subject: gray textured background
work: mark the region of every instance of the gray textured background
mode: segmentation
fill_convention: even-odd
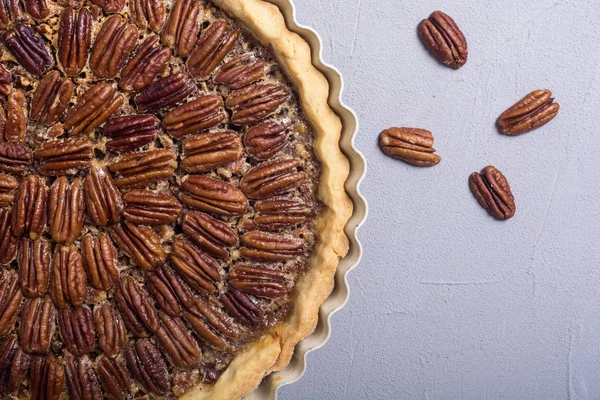
[[[356,110],[362,125],[356,141],[370,165],[362,190],[369,202],[370,216],[360,233],[365,252],[361,265],[349,274],[351,296],[347,307],[333,317],[331,339],[325,347],[309,355],[307,372],[302,380],[279,391],[282,399],[600,399],[600,208],[599,154],[600,98],[600,7],[596,0],[507,0],[501,1],[451,0],[297,0],[298,21],[314,27],[324,39],[324,59],[341,69],[346,81],[345,101]],[[459,72],[441,66],[425,51],[415,33],[418,22],[438,8],[453,16],[465,34],[469,45],[469,61]],[[531,90],[550,87],[561,106],[559,116],[546,127],[520,137],[504,137],[495,131],[494,122],[500,113]],[[430,169],[419,169],[383,156],[376,145],[379,131],[392,125],[428,128],[433,132],[442,163]],[[517,201],[517,215],[509,222],[496,222],[473,199],[466,182],[470,173],[492,163],[507,175]]]

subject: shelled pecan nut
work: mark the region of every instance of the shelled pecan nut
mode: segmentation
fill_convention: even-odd
[[[35,90],[31,103],[31,107],[29,111],[30,118],[39,123],[47,127],[52,125],[60,119],[68,106],[73,94],[73,82],[68,78],[61,78],[59,71],[51,71],[40,81],[38,86]]]
[[[160,322],[158,313],[145,289],[130,276],[125,276],[120,279],[115,293],[116,301],[126,326],[129,331],[138,337],[144,337],[156,333],[160,326]]]
[[[242,157],[243,149],[240,137],[237,133],[230,131],[225,132],[207,133],[193,136],[186,139],[183,144],[184,157],[181,162],[181,167],[183,171],[193,173],[205,172],[220,167],[237,162]]]
[[[25,9],[33,18],[37,20],[41,20],[47,17],[49,13],[49,9],[46,0],[25,0],[24,3]]]
[[[200,348],[192,336],[188,329],[184,324],[179,317],[172,317],[163,312],[159,312],[162,323],[160,329],[155,333],[158,343],[171,361],[176,367],[184,369],[189,369],[201,360],[202,353]]]
[[[310,207],[300,200],[289,199],[280,197],[273,197],[265,200],[260,200],[255,203],[255,209],[260,213],[254,219],[254,224],[262,229],[271,230],[275,230],[287,228],[307,221],[308,217],[314,213]]]
[[[265,75],[267,67],[267,63],[262,60],[256,59],[251,53],[240,55],[235,57],[222,66],[213,79],[215,83],[224,85],[233,90],[240,89],[256,82],[263,78]]]
[[[261,266],[255,266],[239,264],[232,266],[229,271],[229,282],[234,288],[240,291],[260,297],[274,298],[284,296],[288,291],[285,272],[277,269],[273,269]]]
[[[305,241],[298,237],[289,234],[258,231],[250,231],[243,234],[241,240],[245,247],[240,248],[240,254],[244,257],[250,259],[266,261],[283,261],[290,260],[294,258],[305,250]]]
[[[20,20],[22,16],[21,3],[19,0],[4,0],[0,2],[0,28],[5,29],[9,27],[13,22]]]
[[[122,71],[119,85],[123,90],[128,92],[141,90],[150,84],[164,69],[167,62],[171,57],[171,50],[160,45],[158,36],[149,36],[139,45],[134,55],[128,62]]]
[[[98,127],[108,120],[121,107],[124,102],[123,96],[116,93],[116,91],[109,83],[98,83],[90,88],[81,95],[79,97],[76,105],[69,110],[64,123],[65,129],[70,130],[69,135],[90,134]]]
[[[51,296],[54,303],[59,309],[63,309],[67,307],[69,303],[75,306],[81,305],[87,296],[87,278],[82,263],[82,258],[76,247],[70,246],[57,246],[54,251],[52,263],[52,273],[50,291]]]
[[[181,199],[184,204],[190,207],[203,211],[225,216],[240,215],[244,213],[248,207],[248,200],[241,190],[226,182],[204,176],[189,176],[180,187],[182,192]]]
[[[427,48],[443,63],[455,69],[462,67],[467,61],[468,54],[467,43],[463,34],[453,19],[441,11],[434,11],[429,18],[424,20],[419,24],[418,31],[421,38]]]
[[[202,79],[206,79],[214,71],[233,48],[239,36],[239,32],[235,29],[230,29],[229,24],[224,20],[217,20],[209,25],[201,34],[194,49],[190,55],[187,63],[188,69],[193,76]]]
[[[194,84],[187,73],[175,73],[162,78],[144,88],[140,93],[135,96],[134,100],[137,107],[140,112],[156,111],[174,105],[183,100],[196,89]]]
[[[7,31],[2,34],[2,41],[6,47],[12,54],[19,64],[30,73],[37,76],[41,75],[52,67],[54,63],[53,59],[43,40],[29,25],[19,24],[12,30]]]
[[[9,274],[4,277],[0,283],[0,338],[6,336],[12,329],[16,321],[21,303],[23,299],[23,295],[19,287],[19,281],[17,276],[13,274]]]
[[[130,16],[131,20],[135,22],[139,28],[143,30],[147,28],[158,34],[161,30],[165,22],[166,16],[165,5],[163,0],[131,0],[129,3]]]
[[[251,125],[263,119],[276,112],[280,106],[288,101],[290,96],[290,91],[283,84],[263,83],[265,84],[259,83],[240,89],[231,92],[226,100],[226,106],[233,111],[231,118],[231,122],[236,125]]]
[[[93,166],[84,181],[84,192],[85,196],[87,213],[94,224],[104,227],[110,224],[119,222],[123,206],[121,194],[116,187],[110,174],[105,168]]]
[[[158,349],[147,339],[141,339],[132,344],[127,345],[124,352],[125,358],[130,371],[134,379],[140,383],[146,390],[159,396],[165,396],[171,389],[171,385],[169,373],[165,362]]]
[[[199,1],[195,0],[176,0],[171,9],[168,20],[163,29],[161,39],[163,44],[167,47],[176,49],[177,55],[181,57],[187,57],[193,48],[197,38],[199,30],[199,26],[198,17],[201,12],[202,7]]]
[[[184,317],[198,336],[202,338],[209,345],[219,350],[225,350],[230,346],[226,338],[235,339],[237,336],[237,332],[225,316],[211,308],[204,300],[197,299],[193,308],[184,311]]]
[[[176,197],[170,195],[165,193],[148,190],[131,190],[124,194],[123,198],[126,204],[123,215],[124,219],[134,224],[147,225],[166,225],[176,222],[184,209]]]
[[[63,390],[65,377],[63,365],[59,360],[51,356],[44,357],[35,357],[30,365],[30,376],[31,400],[59,400]]]
[[[122,156],[114,161],[109,165],[109,169],[116,175],[115,181],[115,186],[122,189],[142,187],[160,180],[164,180],[172,177],[177,166],[177,162],[174,153],[167,149],[158,149],[149,151],[126,154]]]
[[[37,175],[29,175],[21,181],[15,197],[15,202],[12,213],[12,231],[14,235],[19,236],[25,233],[29,233],[29,237],[34,239],[41,235],[46,225],[46,221],[47,209],[46,204],[47,200],[46,187],[41,177]]]
[[[29,366],[32,358],[22,350],[18,345],[16,336],[12,335],[4,339],[0,344],[0,394],[8,394],[17,391],[21,386],[24,380],[28,375]]]
[[[12,228],[11,216],[12,214],[11,210],[0,208],[0,265],[9,265],[14,258],[17,251],[19,241],[19,237],[14,234]]]
[[[247,153],[258,160],[267,160],[271,158],[276,154],[285,148],[287,144],[288,130],[291,124],[290,122],[278,122],[270,120],[256,125],[249,128],[244,136],[244,143]]]
[[[190,134],[202,132],[216,126],[221,122],[227,119],[227,114],[223,106],[223,101],[220,95],[215,94],[201,96],[194,100],[177,107],[166,115],[163,120],[163,126],[169,135],[176,139],[179,139]]]
[[[224,222],[216,219],[202,212],[190,211],[185,216],[182,223],[182,229],[185,235],[197,244],[201,248],[208,253],[219,258],[226,258],[229,252],[224,248],[233,246],[238,243],[238,237],[235,231],[228,225]]]
[[[0,65],[0,95],[7,96],[13,86],[13,81],[11,72],[3,65]],[[2,24],[0,20],[0,27]],[[0,17],[1,20],[1,14]]]
[[[151,272],[145,272],[144,275],[147,287],[161,309],[165,312],[172,316],[177,316],[181,313],[182,305],[185,310],[193,305],[193,296],[191,292],[176,273],[170,268],[166,266],[162,266]]]
[[[437,165],[440,161],[440,157],[436,153],[433,147],[434,139],[432,134],[429,130],[414,128],[390,128],[382,132],[380,136],[380,146],[386,155],[414,165],[427,167]]]
[[[66,380],[70,395],[73,400],[103,400],[104,396],[97,376],[90,362],[85,358],[78,358],[68,355],[64,359]]]
[[[231,316],[244,325],[251,326],[257,326],[262,321],[263,315],[262,310],[245,294],[239,291],[234,288],[230,287],[228,291],[221,293],[219,298],[223,304],[224,307]]]
[[[125,0],[92,0],[93,3],[98,6],[103,8],[104,12],[108,14],[115,13],[120,13],[123,8],[125,4]]]
[[[486,166],[481,173],[474,172],[469,179],[469,183],[471,190],[483,208],[487,210],[490,215],[499,220],[504,220],[512,218],[514,216],[516,209],[514,198],[509,185],[504,175],[493,166]]]
[[[12,88],[8,94],[7,109],[7,116],[4,130],[3,141],[22,143],[25,141],[25,137],[27,125],[27,104],[24,93],[21,89]]]
[[[98,337],[98,344],[103,353],[110,358],[115,358],[120,352],[127,339],[127,332],[123,321],[118,313],[111,308],[108,304],[104,303],[94,309],[94,319],[96,330]]]
[[[91,286],[99,290],[110,290],[118,279],[119,273],[116,267],[117,253],[108,235],[104,231],[96,237],[89,233],[83,237],[81,243],[82,261],[89,281]]]
[[[47,239],[40,237],[35,240],[23,237],[20,242],[18,261],[20,282],[21,290],[24,296],[29,298],[40,297],[46,294],[49,285],[50,273],[51,251],[51,244]]]
[[[75,178],[70,186],[66,177],[62,176],[57,179],[51,186],[48,201],[48,216],[49,232],[56,243],[71,245],[80,235],[83,226],[84,204],[82,183],[80,178]]]
[[[57,139],[44,142],[34,150],[34,157],[40,161],[38,168],[39,173],[50,176],[69,175],[74,175],[80,170],[89,168],[94,155],[92,143],[90,140],[82,138],[69,138],[65,139]]]
[[[201,251],[186,240],[179,239],[174,242],[171,257],[172,264],[177,270],[181,276],[190,286],[199,291],[211,294],[217,292],[217,284],[221,279],[221,269],[219,263],[214,259]]]
[[[124,223],[115,225],[110,229],[110,234],[117,245],[127,256],[140,267],[146,270],[152,270],[166,262],[166,254],[161,244],[161,240],[151,228],[146,226],[138,226],[125,221]]]
[[[121,15],[114,15],[106,19],[97,36],[91,52],[89,64],[91,70],[97,78],[114,78],[124,65],[136,43],[138,34],[137,29],[134,24],[129,24]]]
[[[160,132],[160,121],[154,115],[146,114],[131,115],[116,117],[105,124],[102,130],[104,136],[109,137],[113,139],[106,143],[106,149],[113,153],[125,153],[142,147],[154,141]]]
[[[528,132],[544,125],[553,119],[557,114],[560,107],[558,103],[555,103],[550,90],[536,90],[530,93],[518,102],[505,111],[497,120],[497,125],[501,133],[509,135],[519,135]]]
[[[35,298],[25,300],[20,315],[19,340],[21,348],[27,353],[44,354],[48,352],[55,327],[55,309],[49,296],[44,298]]]
[[[83,69],[87,62],[89,54],[89,49],[91,45],[92,29],[92,16],[90,12],[87,8],[83,7],[78,10],[71,7],[66,7],[63,11],[60,18],[57,55],[58,59],[66,74],[74,76],[79,74]]]
[[[105,398],[113,400],[124,400],[128,399],[131,392],[131,377],[124,363],[116,359],[111,359],[103,355],[97,362],[96,369],[105,393]]]
[[[96,334],[92,312],[88,306],[84,305],[73,308],[66,308],[58,311],[58,323],[61,336],[67,350],[75,356],[82,356],[89,353],[94,350],[95,346]]]
[[[23,175],[28,169],[32,161],[32,154],[30,149],[26,146],[20,144],[7,142],[0,142],[0,171]]]
[[[15,195],[15,192],[19,184],[17,179],[11,175],[5,174],[0,173],[0,206],[7,206],[13,203]]]
[[[306,179],[306,175],[302,168],[302,162],[297,159],[278,159],[265,162],[249,170],[244,176],[240,182],[241,189],[249,198],[256,199],[261,199],[286,192],[298,186]]]

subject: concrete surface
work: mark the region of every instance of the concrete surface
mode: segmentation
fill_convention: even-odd
[[[361,189],[369,201],[370,215],[360,234],[365,249],[362,264],[350,274],[351,296],[347,307],[332,318],[332,338],[325,347],[309,355],[307,373],[300,381],[279,391],[282,399],[600,399],[600,174],[600,27],[600,4],[592,0],[477,1],[473,0],[297,0],[298,21],[314,27],[324,39],[324,59],[341,69],[346,81],[345,101],[356,110],[362,125],[356,143],[368,160],[369,170]],[[416,36],[417,23],[438,8],[455,18],[469,42],[469,60],[458,72],[440,65],[427,53]],[[559,116],[546,127],[519,137],[501,136],[493,127],[498,114],[530,91],[539,88],[550,88],[561,105]],[[442,162],[435,167],[423,170],[383,156],[377,146],[378,132],[393,125],[427,128],[433,132]],[[517,215],[509,222],[497,222],[485,213],[469,192],[467,181],[469,174],[491,163],[506,174],[517,200]]]

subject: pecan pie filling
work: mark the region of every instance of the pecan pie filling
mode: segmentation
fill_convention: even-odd
[[[214,383],[241,350],[291,314],[297,280],[308,270],[317,239],[315,221],[322,208],[315,194],[321,170],[313,151],[314,133],[304,118],[297,95],[270,50],[261,46],[251,33],[209,2],[196,0],[87,0],[83,2],[27,0],[22,4],[12,0],[0,2],[0,39],[4,46],[0,68],[0,292],[0,394],[2,398],[31,399],[131,399],[148,394],[155,398],[176,398],[197,385]]]

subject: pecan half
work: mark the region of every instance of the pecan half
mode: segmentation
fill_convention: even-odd
[[[131,0],[129,3],[130,17],[137,25],[141,30],[148,28],[154,32],[159,34],[165,22],[166,14],[164,0]]]
[[[69,352],[76,356],[82,356],[89,353],[95,349],[95,338],[96,334],[92,312],[87,305],[78,306],[73,309],[67,308],[58,311],[58,322],[59,328],[63,342]]]
[[[29,299],[24,302],[20,315],[19,340],[21,348],[28,353],[43,354],[48,351],[54,331],[55,323],[55,309],[50,298],[39,298]]]
[[[137,107],[140,112],[155,111],[174,105],[183,100],[195,90],[196,88],[193,82],[187,73],[178,73],[169,75],[158,80],[143,89],[139,94],[135,96],[134,100]]]
[[[313,214],[311,208],[301,201],[279,197],[275,197],[255,202],[255,208],[260,214],[254,218],[254,224],[261,228],[269,230],[275,230],[287,228],[307,221],[308,217]]]
[[[41,20],[47,17],[49,13],[49,9],[46,0],[25,0],[24,3],[25,9],[33,18],[37,20]]]
[[[0,281],[0,337],[6,336],[12,329],[17,319],[19,308],[23,299],[22,293],[19,289],[19,281],[16,275],[12,274],[9,274]]]
[[[199,250],[187,240],[178,239],[174,243],[171,255],[172,264],[187,283],[195,289],[207,293],[212,294],[217,291],[217,284],[221,279],[221,269],[219,264],[216,260]]]
[[[514,216],[516,209],[514,198],[509,185],[504,175],[493,166],[486,166],[481,173],[474,172],[469,179],[469,183],[471,190],[483,208],[487,210],[490,215],[499,220],[507,220]]]
[[[102,129],[103,135],[113,138],[106,143],[106,149],[111,152],[116,153],[122,153],[129,152],[144,146],[154,141],[160,132],[160,121],[154,115],[147,114],[131,115],[118,117],[110,120]]]
[[[175,197],[165,193],[146,190],[131,190],[122,197],[126,203],[123,216],[128,221],[135,224],[148,225],[167,225],[176,222],[183,210],[183,207]]]
[[[115,359],[111,359],[103,355],[97,362],[96,369],[105,392],[105,397],[111,400],[126,400],[131,392],[131,378],[124,363]]]
[[[263,119],[276,112],[281,105],[288,101],[290,96],[290,92],[288,88],[282,84],[267,83],[263,84],[258,83],[247,87],[233,91],[229,95],[225,103],[227,107],[233,111],[231,118],[231,122],[236,125],[251,125]]]
[[[57,53],[58,59],[64,70],[69,75],[75,76],[79,74],[83,69],[87,63],[92,34],[92,16],[90,12],[87,8],[83,7],[78,10],[70,7],[64,9],[61,15],[58,35],[58,48]]]
[[[21,14],[23,13],[20,7],[21,2],[18,0],[4,0],[0,2],[0,28],[5,29],[9,27],[12,23],[21,19]]]
[[[58,139],[44,142],[35,149],[34,153],[34,157],[40,161],[40,165],[38,167],[38,171],[43,174],[48,176],[71,175],[75,174],[80,170],[89,168],[93,155],[93,147],[90,140],[82,138],[69,138],[65,139]]]
[[[109,83],[99,83],[85,91],[78,99],[77,104],[68,111],[64,125],[66,130],[70,130],[69,135],[91,134],[94,130],[105,122],[122,106],[124,99],[122,95],[116,93],[116,91]]]
[[[306,174],[302,170],[302,162],[297,159],[276,159],[276,160],[265,162],[249,170],[244,176],[240,182],[241,189],[249,198],[256,199],[261,199],[286,192],[300,185],[306,178]]]
[[[0,171],[18,174],[24,174],[28,169],[31,164],[32,158],[31,150],[26,146],[20,144],[8,142],[0,142]]]
[[[94,309],[94,317],[95,325],[98,337],[98,343],[100,348],[105,355],[110,358],[115,358],[120,352],[127,339],[127,333],[121,316],[107,304],[105,302]]]
[[[256,82],[265,76],[267,65],[265,61],[257,59],[250,53],[234,57],[220,68],[213,81],[218,84],[222,84],[233,90],[242,88]]]
[[[221,350],[226,350],[229,346],[226,338],[235,339],[237,336],[237,332],[225,316],[211,308],[204,300],[197,299],[194,307],[184,312],[184,316],[192,328],[206,343],[215,348]]]
[[[201,5],[199,1],[195,0],[176,0],[173,5],[170,12],[168,21],[164,27],[161,38],[163,44],[167,47],[175,49],[179,57],[186,57],[192,51],[199,31],[199,24],[198,17],[201,12]]]
[[[130,371],[135,380],[143,386],[145,390],[160,396],[166,395],[171,389],[171,384],[168,370],[165,362],[158,349],[147,339],[142,339],[126,346],[124,353]]]
[[[40,81],[38,86],[35,90],[31,103],[31,107],[29,113],[31,119],[47,127],[59,121],[70,102],[73,92],[73,82],[68,78],[61,78],[59,71],[51,71]]]
[[[54,62],[42,38],[29,26],[23,24],[19,24],[12,30],[6,31],[1,35],[2,41],[8,50],[9,50],[20,65],[31,74],[39,76],[53,67]]]
[[[117,253],[107,233],[101,232],[98,237],[88,234],[83,237],[81,242],[82,260],[84,266],[91,286],[99,290],[109,290],[118,279],[119,273],[116,267]]]
[[[197,43],[188,60],[188,69],[193,76],[202,79],[206,79],[218,66],[233,48],[239,36],[239,31],[230,28],[226,20],[217,20],[209,25],[202,33]]]
[[[172,317],[161,311],[160,316],[162,324],[156,334],[157,340],[163,350],[174,365],[179,368],[186,369],[190,368],[200,361],[202,353],[198,345],[185,325],[179,317]]]
[[[208,133],[192,136],[183,141],[183,145],[184,157],[181,162],[181,169],[186,172],[195,173],[204,172],[237,162],[242,157],[243,149],[240,137],[236,132],[229,131],[224,132]]]
[[[160,326],[160,322],[158,313],[145,289],[130,276],[124,276],[119,281],[115,295],[118,306],[126,326],[130,332],[139,337],[144,337],[156,333]]]
[[[87,212],[92,221],[97,225],[105,227],[112,223],[119,222],[123,206],[121,194],[115,185],[110,173],[104,168],[94,166],[90,171],[84,182],[84,190]]]
[[[103,8],[104,12],[108,14],[115,13],[119,13],[123,8],[125,4],[125,0],[92,0],[93,3],[98,6]]]
[[[228,225],[224,222],[216,219],[204,213],[200,212],[190,211],[185,216],[182,223],[182,229],[185,235],[193,241],[205,251],[210,254],[219,258],[226,258],[228,253],[225,247],[235,246],[238,242],[238,237],[235,231]]]
[[[12,213],[10,209],[0,208],[0,265],[9,265],[14,258],[17,251],[19,241],[19,237],[13,233],[11,218]]]
[[[15,191],[18,187],[18,180],[14,177],[10,175],[0,173],[0,206],[7,206],[13,203]]]
[[[242,243],[247,246],[240,249],[240,254],[244,257],[255,260],[270,261],[283,261],[290,260],[294,258],[305,250],[305,243],[303,239],[289,234],[265,232],[261,231],[251,231],[242,234]]]
[[[161,240],[151,228],[146,226],[138,226],[127,222],[121,224],[115,225],[110,229],[111,236],[121,250],[130,257],[130,259],[140,267],[146,270],[152,270],[166,262],[166,254],[161,244]]]
[[[163,126],[169,135],[177,139],[181,138],[190,134],[202,132],[216,126],[227,118],[227,114],[223,106],[223,101],[220,95],[215,94],[201,96],[196,99],[178,107],[173,110],[166,115],[163,120]]]
[[[60,309],[66,308],[69,303],[76,306],[82,304],[87,295],[87,278],[82,263],[82,258],[76,247],[70,246],[57,246],[54,251],[52,265],[52,274],[50,292],[54,304]]]
[[[498,128],[501,133],[509,135],[519,135],[531,131],[544,125],[553,119],[557,114],[560,108],[559,104],[554,102],[551,91],[547,90],[536,90],[530,93],[521,100],[508,109],[498,118],[497,123]]]
[[[21,386],[28,373],[31,357],[20,349],[17,343],[16,336],[12,335],[0,343],[0,394],[7,394],[17,391]]]
[[[288,132],[291,123],[287,122],[266,121],[249,128],[244,137],[244,145],[248,154],[258,160],[265,160],[269,159],[279,152],[284,149],[287,144]]]
[[[73,400],[101,400],[104,398],[98,378],[90,362],[85,358],[76,358],[67,354],[64,360],[67,385],[68,386],[70,395]]]
[[[193,305],[193,296],[191,292],[172,269],[166,266],[162,266],[151,272],[145,272],[144,275],[147,287],[162,310],[172,316],[178,316],[181,312],[181,305],[186,309]]]
[[[116,175],[115,182],[116,187],[123,189],[142,187],[160,180],[164,180],[173,177],[177,162],[175,158],[175,154],[170,150],[166,149],[159,149],[149,151],[126,154],[115,160],[109,165],[109,169]]]
[[[167,61],[171,58],[171,50],[162,46],[158,43],[159,39],[157,36],[150,36],[143,41],[138,47],[134,55],[128,62],[122,71],[119,85],[123,90],[128,92],[141,90],[147,86],[163,71]]]
[[[37,238],[43,231],[46,225],[46,203],[47,197],[45,184],[41,177],[37,175],[29,175],[21,181],[15,199],[15,203],[12,213],[12,231],[16,236],[20,236],[25,233],[29,233],[29,237],[33,239]]]
[[[277,269],[273,269],[262,266],[255,266],[238,264],[231,266],[229,273],[229,283],[237,290],[260,297],[274,298],[284,296],[288,291],[286,281],[285,272]]]
[[[91,52],[89,64],[92,71],[97,78],[114,78],[124,65],[136,43],[138,34],[137,29],[135,25],[127,23],[125,19],[119,15],[113,15],[106,20],[102,26],[97,36]]]
[[[48,289],[49,283],[51,252],[51,244],[47,239],[40,237],[35,240],[24,237],[20,241],[20,245],[18,261],[21,290],[25,296],[31,298],[44,296]]]
[[[48,201],[48,217],[49,231],[55,242],[70,245],[80,236],[83,224],[84,206],[82,183],[80,178],[75,178],[70,186],[66,177],[60,177],[52,184]]]
[[[434,11],[429,18],[424,20],[419,24],[418,31],[422,41],[429,50],[443,63],[455,69],[462,67],[467,61],[468,54],[467,43],[465,37],[452,18],[446,14],[440,11]]]
[[[263,314],[260,308],[245,294],[233,288],[229,288],[229,290],[220,294],[220,299],[228,313],[243,325],[252,326],[257,326],[263,320]]]
[[[7,96],[13,86],[13,81],[11,72],[3,65],[0,65],[0,95]],[[0,20],[1,18],[1,11],[0,13]],[[1,20],[0,25],[1,27]],[[0,8],[1,10],[1,5]]]
[[[25,139],[25,135],[27,126],[27,110],[26,112],[27,104],[24,93],[21,89],[12,88],[8,94],[7,109],[7,116],[2,139],[4,141],[19,143],[23,143]]]
[[[248,207],[248,201],[243,192],[230,184],[223,181],[203,176],[189,176],[180,187],[182,192],[181,199],[184,204],[190,207],[203,211],[225,216],[240,215],[244,213]]]
[[[63,390],[65,376],[62,363],[54,357],[50,356],[44,357],[37,357],[32,361],[30,369],[30,378],[31,400],[59,400]]]
[[[413,165],[427,167],[437,165],[440,161],[440,157],[436,153],[433,147],[434,139],[432,134],[429,130],[414,128],[391,128],[383,131],[380,135],[380,146],[387,156],[404,161]]]

